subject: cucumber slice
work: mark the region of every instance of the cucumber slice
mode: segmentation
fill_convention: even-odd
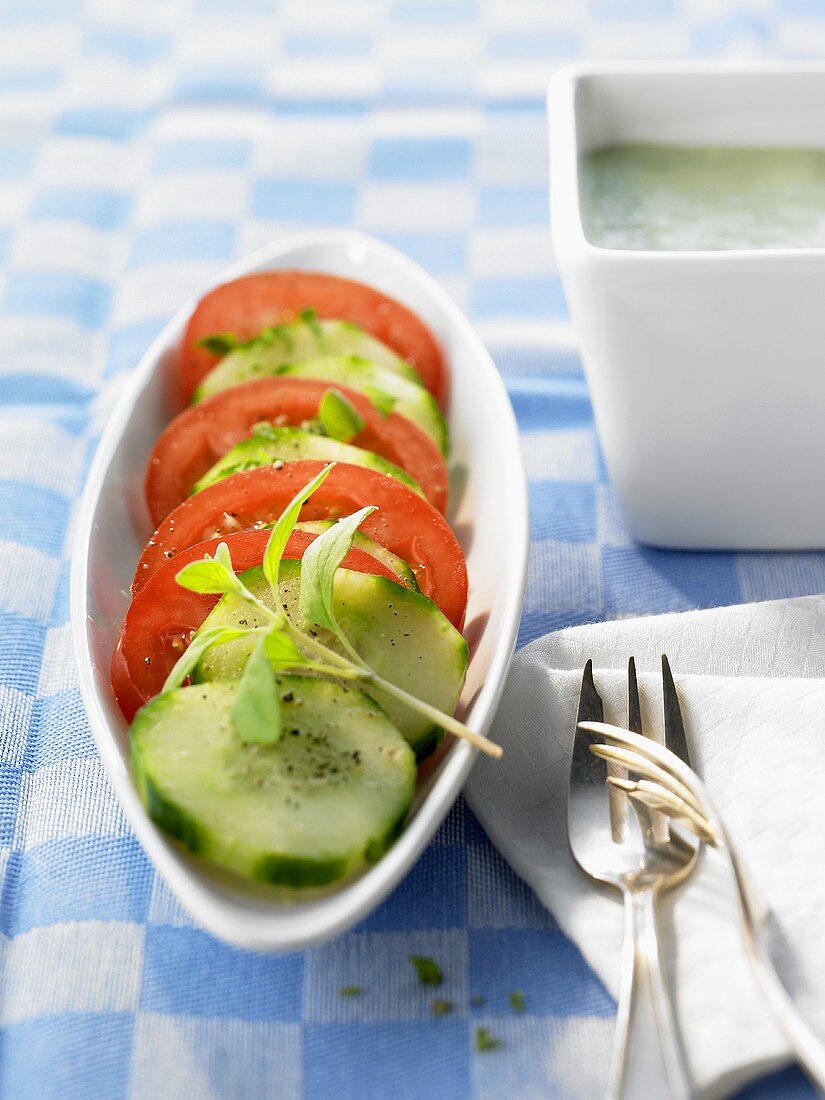
[[[414,571],[405,561],[358,530],[354,537],[353,546],[362,550],[387,566],[400,580],[406,587],[416,591],[420,590]],[[335,524],[336,520],[316,520],[297,523],[295,528],[319,535]]]
[[[281,462],[304,460],[339,461],[376,470],[401,482],[419,494],[423,495],[416,481],[398,466],[371,452],[350,444],[344,443],[323,435],[293,427],[277,427],[268,425],[266,434],[255,434],[237,444],[205,473],[193,486],[193,494],[235,473]]]
[[[354,356],[335,356],[292,362],[279,368],[276,374],[319,379],[342,385],[365,394],[380,408],[386,402],[387,408],[400,413],[416,423],[434,439],[445,456],[448,449],[448,427],[433,395],[420,384],[403,377],[374,362]]]
[[[222,867],[252,879],[290,887],[318,887],[344,878],[377,860],[400,832],[414,792],[415,764],[413,754],[390,720],[364,692],[319,678],[279,676],[284,736],[274,745],[246,745],[234,732],[230,717],[236,685],[219,682],[179,689],[153,699],[137,713],[130,734],[131,758],[141,797],[155,822],[197,854]]]
[[[445,712],[453,714],[464,682],[468,659],[467,642],[428,597],[381,577],[341,569],[337,570],[334,595],[338,620],[354,648],[382,677]],[[420,761],[434,750],[442,739],[443,730],[415,711],[376,688],[369,692],[395,721]],[[200,681],[238,679],[255,641],[245,636],[207,651],[194,671],[193,680]],[[199,630],[232,623],[253,626],[265,625],[253,607],[237,596],[224,595]],[[299,615],[300,562],[286,561],[281,564],[281,599],[290,618],[304,630],[309,626]],[[276,604],[259,566],[244,573],[241,578],[248,589],[272,608]],[[339,642],[326,631],[313,627],[319,640],[337,652],[343,652]]]
[[[323,356],[356,355],[377,363],[410,380],[421,384],[420,376],[408,363],[382,342],[369,335],[357,325],[344,320],[310,321],[299,319],[266,331],[255,339],[232,350],[217,363],[195,391],[193,401],[199,401],[227,387],[259,377],[274,374],[282,365]]]

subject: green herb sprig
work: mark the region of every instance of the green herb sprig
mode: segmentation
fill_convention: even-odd
[[[300,314],[300,318],[307,326],[311,330],[317,341],[321,350],[323,350],[324,336],[324,331],[318,319],[317,311],[313,308],[304,308]]]
[[[313,540],[302,557],[299,609],[303,618],[330,631],[345,651],[340,654],[294,624],[283,611],[279,588],[280,562],[304,504],[329,475],[336,464],[330,463],[296,494],[273,527],[263,558],[263,571],[275,599],[275,611],[249,591],[234,572],[227,543],[221,543],[214,554],[185,566],[176,576],[177,583],[195,592],[236,596],[253,606],[266,625],[248,628],[215,628],[195,637],[166,680],[164,692],[180,686],[208,649],[247,634],[264,636],[251,670],[245,672],[238,687],[239,699],[232,714],[236,734],[246,742],[275,743],[280,736],[280,701],[277,691],[266,682],[267,676],[274,681],[275,671],[294,671],[352,680],[367,686],[372,685],[495,758],[502,756],[502,748],[473,731],[452,716],[414,696],[376,673],[354,649],[338,620],[334,602],[334,575],[350,550],[359,525],[376,508],[369,506],[341,519]]]
[[[431,958],[426,956],[410,955],[409,960],[416,970],[419,981],[422,985],[437,986],[443,984],[443,972],[437,963]]]
[[[222,357],[238,347],[238,338],[232,333],[217,333],[198,340],[197,345],[204,348],[214,355]]]
[[[241,674],[231,712],[231,720],[236,733],[242,732],[244,742],[273,744],[280,740],[282,729],[280,717],[280,701],[276,680],[266,649],[267,635],[262,635],[255,646]]]
[[[352,404],[345,396],[335,389],[330,389],[324,394],[319,407],[319,415],[324,434],[333,439],[343,442],[348,442],[357,436],[364,428],[365,422]]]
[[[475,1032],[475,1044],[476,1050],[480,1053],[486,1053],[501,1049],[504,1045],[503,1040],[493,1036],[486,1027],[478,1027]]]

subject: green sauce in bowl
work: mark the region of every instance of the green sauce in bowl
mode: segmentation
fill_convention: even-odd
[[[641,143],[612,145],[582,156],[579,168],[580,207],[585,235],[590,244],[609,249],[690,251],[783,248],[825,248],[825,149],[686,146]]]

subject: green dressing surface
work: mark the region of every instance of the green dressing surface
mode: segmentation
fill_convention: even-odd
[[[595,246],[614,249],[675,251],[825,247],[825,149],[680,146],[657,144],[621,144],[600,149],[581,157],[579,175],[581,213],[586,239]]]

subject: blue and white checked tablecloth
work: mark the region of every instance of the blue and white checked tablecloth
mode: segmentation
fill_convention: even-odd
[[[825,52],[825,4],[820,0],[387,0],[87,0],[7,0],[0,7],[0,839],[2,846],[0,1095],[18,1100],[177,1097],[437,1100],[599,1095],[591,1069],[608,1048],[614,1007],[577,952],[498,857],[464,805],[458,804],[418,866],[387,902],[357,930],[331,944],[287,957],[265,958],[226,947],[190,923],[152,871],[112,798],[87,729],[70,652],[67,591],[72,513],[112,390],[176,307],[227,262],[283,231],[313,225],[352,224],[396,243],[441,279],[481,328],[505,377],[522,427],[531,491],[533,542],[522,642],[554,627],[595,619],[824,591],[825,555],[705,555],[641,550],[627,539],[597,450],[589,404],[548,242],[543,91],[550,70],[571,57],[798,56]],[[438,1019],[406,960],[413,951],[441,961],[455,1013]],[[800,1076],[790,1070],[749,1091],[751,1096],[810,1096]],[[481,1024],[506,1042],[502,1050],[478,1055],[471,1038]],[[527,1012],[513,1013],[507,996],[523,989]],[[359,998],[338,994],[349,983],[364,986]]]

